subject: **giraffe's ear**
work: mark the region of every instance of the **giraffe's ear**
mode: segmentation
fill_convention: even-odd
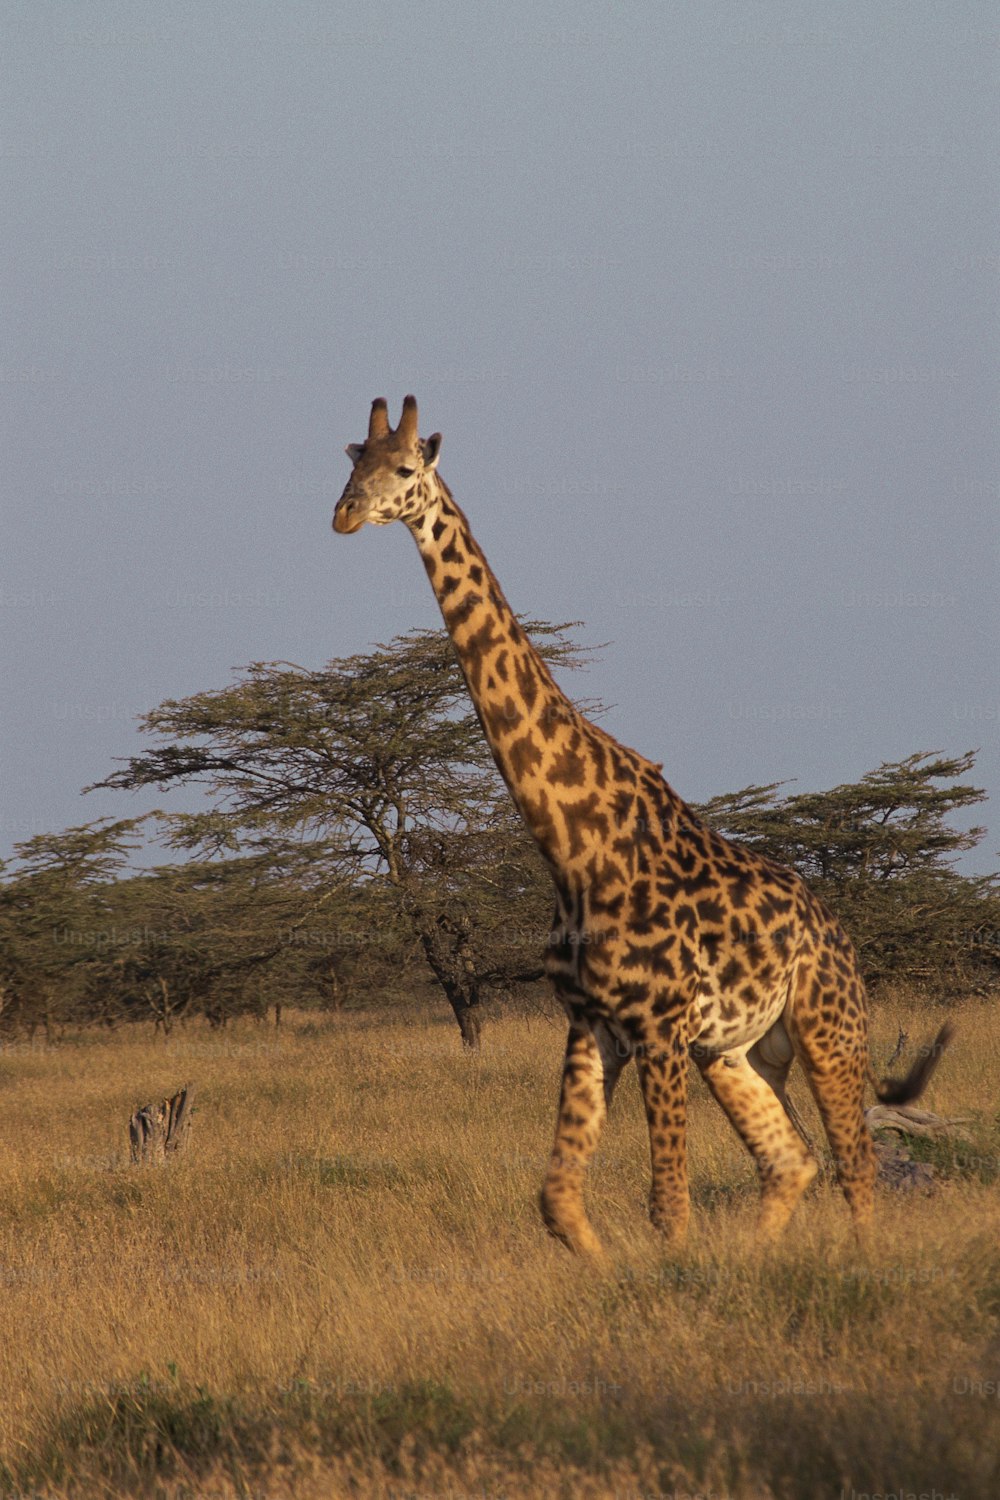
[[[421,441],[421,445],[425,468],[430,469],[436,468],[440,452],[442,440],[442,433],[436,433]]]
[[[352,443],[347,445],[345,451],[351,460],[352,464],[356,464],[360,456],[363,449],[363,445]]]

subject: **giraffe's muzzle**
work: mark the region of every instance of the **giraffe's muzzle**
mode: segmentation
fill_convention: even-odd
[[[363,525],[364,517],[357,514],[357,508],[354,501],[341,500],[336,507],[333,519],[333,529],[340,534],[351,534],[357,531]]]

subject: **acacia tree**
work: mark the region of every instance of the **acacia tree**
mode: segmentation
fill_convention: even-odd
[[[314,672],[285,662],[253,664],[232,686],[165,703],[141,719],[142,730],[162,743],[129,761],[100,785],[123,789],[201,784],[213,805],[204,813],[170,815],[168,836],[174,845],[205,856],[263,850],[275,840],[296,839],[322,848],[322,878],[346,886],[363,882],[407,926],[453,1010],[466,1046],[479,1045],[482,997],[491,987],[511,985],[541,976],[537,956],[542,924],[538,915],[551,901],[548,877],[499,780],[445,632],[420,630]],[[584,654],[565,637],[568,627],[532,622],[526,626],[551,666],[579,666]]]
[[[5,1027],[21,1027],[32,1033],[41,1025],[50,1041],[83,1004],[95,965],[101,962],[115,936],[115,919],[108,895],[139,842],[137,830],[143,819],[101,820],[57,833],[40,835],[14,845],[18,865],[4,869],[0,892],[0,1017]]]
[[[92,986],[114,996],[121,1014],[152,1019],[167,1034],[177,1020],[197,1012],[218,1026],[240,1011],[267,1009],[253,978],[266,972],[270,997],[280,1015],[281,969],[291,953],[290,938],[325,897],[317,898],[301,880],[297,860],[285,858],[279,866],[276,852],[252,856],[160,866],[118,881],[105,897],[119,938],[92,974]]]
[[[253,856],[182,863],[129,872],[129,857],[139,845],[140,818],[114,822],[105,819],[16,845],[17,866],[0,870],[0,1027],[32,1033],[41,1025],[53,1040],[66,1023],[150,1018],[167,1033],[179,1018],[198,1012],[217,1025],[244,1009],[262,1013],[272,1003],[277,1018],[282,1000],[319,987],[314,954],[295,943],[300,931],[332,902],[349,902],[353,895],[324,880],[320,884],[315,847],[277,845]],[[328,986],[334,966],[326,959],[324,977]]]
[[[962,877],[952,866],[957,855],[978,845],[985,831],[981,826],[959,831],[947,819],[985,800],[984,790],[959,780],[974,769],[975,751],[952,757],[926,751],[881,766],[855,782],[824,791],[779,797],[780,782],[717,797],[699,807],[700,814],[721,831],[769,857],[795,867],[836,912],[855,943],[869,982],[897,979],[938,984],[952,980],[972,986],[993,984],[1000,973],[1000,891],[997,877]]]

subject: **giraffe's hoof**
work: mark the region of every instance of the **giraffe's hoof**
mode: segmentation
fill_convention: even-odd
[[[557,1227],[546,1221],[546,1227],[550,1235],[572,1253],[595,1263],[607,1262],[607,1255],[600,1241],[588,1224]]]
[[[817,1174],[818,1165],[814,1158],[810,1157],[800,1162],[794,1170],[788,1172],[771,1190],[762,1203],[757,1226],[757,1239],[766,1244],[773,1243],[782,1235],[797,1205]]]
[[[595,1262],[605,1261],[606,1255],[600,1241],[582,1212],[571,1214],[566,1211],[566,1204],[557,1205],[543,1191],[541,1203],[542,1217],[549,1234],[567,1248],[570,1252]]]
[[[652,1226],[661,1238],[667,1250],[683,1250],[687,1239],[689,1217],[687,1213],[673,1212],[652,1201],[649,1206],[649,1216]]]

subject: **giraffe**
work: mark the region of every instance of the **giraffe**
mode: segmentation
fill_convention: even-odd
[[[790,1116],[785,1084],[794,1059],[804,1068],[835,1159],[837,1175],[859,1234],[871,1218],[876,1163],[862,1103],[866,1081],[886,1100],[902,1104],[920,1094],[947,1039],[945,1030],[904,1078],[877,1085],[869,1061],[866,1000],[855,951],[836,919],[794,872],[722,837],[699,818],[666,782],[656,764],[588,721],[558,687],[512,611],[438,468],[441,434],[420,440],[416,400],[407,395],[397,429],[391,428],[384,398],[372,403],[367,440],[347,447],[353,470],[334,512],[333,529],[343,534],[401,519],[414,537],[494,760],[552,875],[557,905],[543,966],[569,1021],[554,1144],[541,1191],[542,1216],[549,1232],[571,1250],[598,1258],[604,1253],[584,1208],[584,1182],[618,1078],[628,1061],[636,1062],[648,1125],[651,1159],[650,1218],[671,1244],[682,1244],[689,1219],[686,1128],[689,1057],[755,1160],[760,1188],[758,1231],[766,1242],[780,1234],[818,1167]]]

